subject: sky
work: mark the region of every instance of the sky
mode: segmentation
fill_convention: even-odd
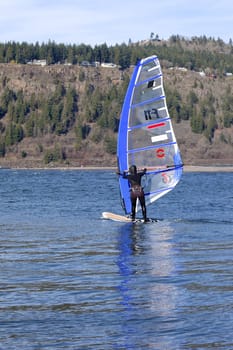
[[[179,35],[187,38],[204,36],[217,39],[219,38],[228,43],[229,39],[233,39],[233,0],[227,0],[214,1],[210,0],[128,0],[68,0],[0,0],[0,42],[4,43],[9,41],[33,43],[46,43],[50,40],[58,43],[71,44],[99,45],[106,43],[108,46],[125,43],[149,39],[152,33],[166,40],[173,35]]]

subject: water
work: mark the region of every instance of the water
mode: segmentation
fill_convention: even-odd
[[[162,220],[153,224],[124,224],[100,219],[102,211],[121,213],[116,175],[111,171],[64,171],[4,170],[0,172],[0,269],[0,349],[44,349],[92,349],[96,350],[123,349],[233,349],[233,343],[233,193],[231,188],[233,181],[233,173],[185,173],[179,185],[170,193],[148,208],[148,215]]]

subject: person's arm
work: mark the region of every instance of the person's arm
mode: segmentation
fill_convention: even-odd
[[[125,172],[124,170],[122,174],[119,170],[115,173],[118,175],[122,176],[123,178],[127,178],[126,170]]]
[[[147,169],[145,167],[141,172],[140,170],[140,174],[143,175],[147,172]]]

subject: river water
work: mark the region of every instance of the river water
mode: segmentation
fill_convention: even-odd
[[[233,349],[233,194],[232,189],[233,173],[185,173],[176,188],[147,209],[149,216],[158,218],[160,222],[144,224],[119,223],[101,219],[101,212],[108,211],[122,214],[119,199],[117,179],[113,171],[45,170],[1,170],[0,175],[0,272],[0,350],[23,349],[92,349],[96,350],[123,349]]]

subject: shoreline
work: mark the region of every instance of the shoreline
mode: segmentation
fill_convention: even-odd
[[[210,165],[206,166],[194,165],[187,165],[189,166],[184,166],[184,172],[233,172],[233,165],[225,165],[227,166],[222,165],[216,166]]]
[[[14,167],[0,167],[0,170],[8,169],[11,170],[80,170],[84,171],[89,170],[107,170],[116,171],[116,167],[99,167],[91,166],[73,167],[75,166],[68,167],[70,166],[64,167],[60,166],[56,167],[16,167],[12,166]],[[225,165],[227,166],[221,165],[217,166],[211,165],[207,166],[193,165],[186,165],[188,166],[184,166],[183,171],[186,172],[233,172],[233,165]]]

